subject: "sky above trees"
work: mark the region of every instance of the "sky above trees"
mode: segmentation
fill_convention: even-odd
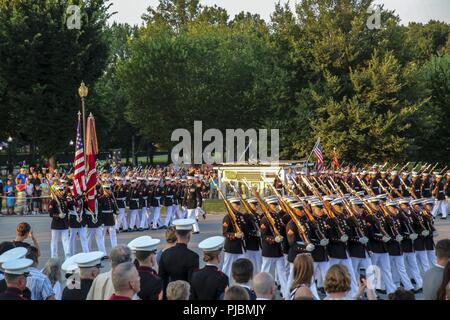
[[[395,10],[401,19],[401,23],[406,24],[412,21],[425,23],[432,19],[450,23],[450,0],[377,0],[376,3],[384,4],[386,9]],[[276,0],[202,0],[201,3],[208,6],[217,5],[226,9],[231,17],[242,11],[260,14],[263,19],[269,20],[270,14],[274,11]],[[110,20],[121,23],[138,24],[142,23],[141,16],[150,5],[157,6],[159,0],[112,0],[113,5],[112,10],[118,12]],[[295,3],[300,0],[290,0],[289,3]],[[281,3],[285,3],[289,0],[280,0]]]

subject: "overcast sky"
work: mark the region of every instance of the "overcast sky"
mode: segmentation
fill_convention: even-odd
[[[430,19],[444,21],[450,23],[450,0],[376,0],[376,3],[383,3],[387,9],[395,10],[402,20],[402,23],[407,23],[411,21],[427,23]],[[231,17],[242,11],[247,11],[260,14],[264,19],[268,20],[277,0],[201,0],[202,5],[217,5],[226,9]],[[118,12],[111,20],[124,23],[125,22],[131,24],[141,24],[141,15],[146,12],[146,8],[150,6],[157,6],[159,0],[111,0],[113,4],[112,11]],[[291,4],[300,0],[290,0]],[[288,0],[279,0],[283,3],[288,2]]]

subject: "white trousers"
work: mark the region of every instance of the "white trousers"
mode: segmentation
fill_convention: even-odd
[[[255,275],[261,271],[262,261],[262,259],[261,250],[247,250],[245,254],[245,257],[250,260],[253,264],[254,269],[254,273],[253,274]]]
[[[119,212],[117,218],[117,222],[116,227],[118,230],[121,226],[123,229],[123,230],[127,230],[128,229],[128,225],[125,213],[125,208],[119,208]]]
[[[153,218],[152,227],[153,229],[157,229],[159,224],[159,226],[162,226],[162,223],[160,217],[160,207],[152,207],[151,210],[152,210],[152,214]]]
[[[138,218],[138,214],[139,210],[138,209],[134,209],[129,211],[129,219],[130,223],[129,224],[129,228],[134,229],[136,227],[138,227],[137,218]]]
[[[285,260],[284,256],[276,258],[272,257],[262,257],[262,263],[261,272],[271,273],[273,277],[278,279],[278,281],[281,287],[281,292],[285,300],[290,298],[289,294],[290,294],[286,275]],[[271,271],[274,270],[274,273]]]
[[[180,206],[181,205],[173,205],[174,209],[173,208],[174,212],[175,219],[180,219],[184,218],[184,213]]]
[[[139,228],[144,229],[148,228],[149,227],[148,216],[148,211],[147,207],[142,207],[139,213],[140,217],[140,223]]]
[[[380,271],[380,281],[382,287],[383,285],[388,294],[396,291],[396,287],[393,281],[391,267],[388,253],[371,253],[371,260],[373,265],[378,267]]]
[[[404,253],[404,258],[406,271],[410,278],[414,279],[416,284],[416,289],[422,288],[423,282],[419,269],[416,256],[414,252],[407,252],[409,253]]]
[[[60,238],[63,246],[63,247],[65,259],[66,259],[71,256],[70,255],[70,248],[69,231],[68,229],[60,230],[56,230],[52,229],[51,232],[51,241],[50,245],[51,253],[51,258],[58,258],[58,246]]]
[[[187,219],[191,219],[196,220],[198,210],[196,209],[187,209]],[[195,232],[199,232],[199,225],[197,220],[193,226],[193,231]]]
[[[92,246],[92,239],[95,237],[96,242],[98,250],[102,252],[106,255],[107,255],[106,249],[105,246],[105,241],[103,233],[102,227],[97,227],[99,228],[87,228],[87,232],[89,248],[89,252],[94,250],[91,250]]]
[[[111,248],[113,248],[117,246],[117,239],[116,230],[115,226],[105,226],[103,229],[103,238],[105,242],[107,231],[109,234],[110,241],[111,245]]]
[[[223,264],[221,269],[223,273],[227,275],[229,278],[230,283],[234,281],[232,277],[232,271],[231,273],[232,267],[232,265],[237,259],[246,257],[243,255],[245,254],[236,254],[225,252],[224,253],[224,257]]]
[[[397,287],[400,287],[400,280],[406,290],[410,290],[414,288],[408,275],[406,271],[406,269],[403,255],[399,255],[401,256],[390,256],[390,260],[392,275],[393,280]]]
[[[70,228],[70,255],[72,256],[76,254],[77,253],[76,246],[76,238],[77,234],[79,235],[82,251],[85,253],[89,252],[89,247],[87,237],[87,231],[85,227],[81,227],[83,228]]]
[[[171,206],[166,206],[166,215],[164,224],[167,228],[170,225],[173,219],[174,215],[174,207],[173,205]]]
[[[351,280],[351,292],[352,294],[356,294],[358,290],[358,286],[359,287],[357,282],[356,277],[352,263],[352,261],[350,258],[344,259],[330,258],[329,263],[330,267],[337,264],[341,265],[345,265],[347,267]]]
[[[364,258],[350,257],[352,264],[354,273],[357,280],[359,280],[359,270],[362,269],[367,270],[367,269],[371,264],[372,263],[366,252],[366,257]]]
[[[446,218],[447,216],[447,205],[446,200],[435,200],[435,203],[431,213],[435,218],[439,213],[441,213],[443,218]]]
[[[314,272],[315,280],[317,281],[317,285],[319,288],[323,288],[324,286],[324,282],[326,274],[329,268],[329,261],[325,261],[323,262],[314,262]]]
[[[430,267],[437,264],[437,259],[436,255],[435,250],[426,250],[427,255],[429,263],[430,263]]]
[[[421,270],[421,273],[422,275],[431,268],[430,263],[428,259],[428,256],[427,251],[423,250],[421,251],[415,251],[415,254],[418,266]]]

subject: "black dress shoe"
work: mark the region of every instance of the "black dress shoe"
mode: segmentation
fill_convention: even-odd
[[[143,228],[138,228],[138,231],[141,231],[139,232],[143,231]]]
[[[199,234],[200,232],[198,230],[197,232],[193,232],[193,234]]]
[[[386,290],[376,289],[376,292],[380,294],[385,294],[388,292]]]
[[[417,288],[419,289],[414,289],[412,290],[414,294],[417,294],[423,292],[423,288]]]

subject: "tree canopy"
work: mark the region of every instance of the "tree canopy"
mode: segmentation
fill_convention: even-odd
[[[95,110],[101,146],[128,147],[132,136],[137,136],[143,146],[151,142],[170,147],[171,132],[177,128],[191,129],[195,120],[202,120],[204,129],[280,128],[281,154],[283,158],[300,158],[308,155],[316,139],[320,137],[327,158],[335,147],[339,158],[356,163],[408,160],[415,161],[448,161],[449,146],[450,38],[450,24],[438,21],[401,25],[397,14],[381,7],[381,24],[379,28],[367,28],[374,0],[304,0],[293,6],[277,4],[268,22],[258,15],[242,12],[232,18],[226,10],[217,6],[204,6],[197,0],[161,0],[156,7],[151,6],[142,16],[144,23],[141,27],[121,24],[106,25],[108,4],[106,0],[89,1],[83,8],[83,25],[81,31],[64,29],[66,5],[79,1],[62,1],[0,0],[0,110],[4,118],[1,132],[18,135],[25,141],[37,144],[44,155],[49,155],[73,135],[74,121],[73,115],[80,106],[76,89],[83,78],[93,91],[88,101],[89,110]]]

